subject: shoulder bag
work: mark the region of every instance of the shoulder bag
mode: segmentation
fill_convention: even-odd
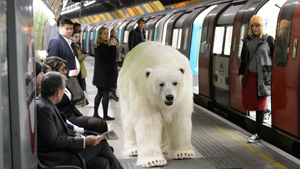
[[[66,80],[66,84],[71,91],[73,96],[72,98],[72,102],[74,105],[80,101],[85,98],[85,95],[80,85],[76,76],[72,76],[74,77],[69,77],[67,81]]]

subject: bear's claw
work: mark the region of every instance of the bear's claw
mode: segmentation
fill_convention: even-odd
[[[137,151],[132,151],[130,154],[130,156],[137,156],[138,155]]]
[[[145,164],[141,164],[143,168],[144,167],[151,167],[158,166],[162,166],[167,164],[167,161],[164,159],[148,159],[151,160],[143,163]]]
[[[125,154],[129,156],[138,156],[138,152],[136,147],[133,147],[129,149],[128,148]]]
[[[195,158],[195,155],[193,150],[188,150],[190,151],[186,151],[180,152],[181,151],[176,151],[171,158],[174,159],[184,159],[189,158],[187,159],[191,158]]]

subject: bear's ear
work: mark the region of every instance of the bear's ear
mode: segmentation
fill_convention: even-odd
[[[150,68],[146,68],[145,71],[146,78],[148,78],[150,74],[152,71],[152,69]]]
[[[181,74],[184,74],[184,69],[180,68],[179,70],[183,73]]]

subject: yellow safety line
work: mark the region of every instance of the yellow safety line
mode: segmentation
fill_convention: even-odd
[[[193,114],[204,121],[208,123],[212,126],[226,135],[240,144],[257,155],[265,160],[271,164],[279,169],[288,169],[273,159],[269,157],[263,153],[246,143],[247,142],[242,141],[232,134],[210,121],[198,114],[194,112],[193,113]]]

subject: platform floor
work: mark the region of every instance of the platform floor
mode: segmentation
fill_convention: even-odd
[[[192,144],[196,153],[196,158],[188,160],[175,160],[167,159],[168,163],[166,166],[160,167],[152,167],[154,168],[177,169],[185,168],[186,169],[215,169],[217,168],[222,169],[257,168],[262,169],[283,168],[292,168],[290,169],[300,168],[300,160],[271,145],[263,140],[258,143],[252,144],[248,144],[247,141],[252,134],[211,112],[195,104],[194,105],[194,112],[192,118],[193,127],[192,130]],[[124,143],[122,125],[122,120],[120,114],[120,103],[110,99],[109,108],[109,115],[117,118],[113,121],[107,121],[109,130],[114,130],[120,138],[119,140],[110,140],[109,144],[114,147],[116,157],[119,159],[124,169],[139,169],[140,167],[135,165],[136,157],[128,157],[123,154],[123,145]],[[88,56],[85,61],[85,65],[88,73],[87,82],[87,93],[90,106],[86,107],[77,106],[84,115],[91,116],[93,115],[93,104],[97,89],[92,84],[94,61],[93,57]],[[99,107],[99,115],[102,116],[102,107]]]

